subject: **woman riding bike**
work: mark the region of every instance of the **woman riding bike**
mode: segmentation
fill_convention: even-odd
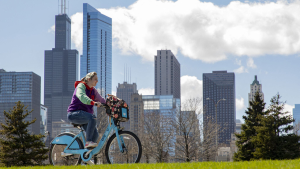
[[[96,116],[94,115],[93,108],[94,105],[98,107],[100,107],[101,103],[105,103],[106,102],[104,98],[100,95],[94,87],[97,84],[98,80],[97,73],[95,72],[89,72],[85,77],[80,80],[82,81],[76,81],[75,84],[75,90],[72,97],[71,103],[68,108],[68,116],[67,114],[68,119],[71,123],[78,124],[84,124],[83,127],[86,133],[86,139],[87,141],[84,148],[88,148],[97,147],[97,140],[99,136],[98,132],[96,128]]]

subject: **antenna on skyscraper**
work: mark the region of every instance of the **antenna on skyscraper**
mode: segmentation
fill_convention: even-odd
[[[131,67],[130,69],[130,84],[131,82]]]
[[[123,71],[124,75],[124,83],[125,81],[125,63],[124,66],[124,73]]]
[[[64,14],[66,14],[66,0],[64,0]]]
[[[63,14],[63,0],[61,0],[61,13],[59,14]]]

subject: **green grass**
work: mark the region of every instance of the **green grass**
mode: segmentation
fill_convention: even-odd
[[[117,165],[119,164],[111,165],[105,164],[105,165],[83,166],[67,166],[57,167],[51,166],[29,167],[13,167],[10,169],[49,169],[53,168],[62,169],[150,169],[154,168],[161,169],[274,169],[272,168],[281,169],[294,169],[298,168],[300,169],[300,160],[284,160],[280,161],[274,160],[273,161],[269,160],[270,161],[262,161],[240,162],[209,162],[187,163],[170,163],[148,164],[129,164]],[[5,169],[1,167],[0,167],[0,169]]]

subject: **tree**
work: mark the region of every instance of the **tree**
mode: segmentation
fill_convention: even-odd
[[[4,139],[0,138],[0,161],[6,166],[24,166],[41,165],[43,161],[48,158],[46,154],[49,150],[44,148],[46,146],[42,140],[45,136],[40,134],[38,135],[33,134],[29,134],[29,132],[26,128],[37,120],[35,119],[29,122],[24,120],[33,110],[29,112],[19,100],[13,108],[13,110],[9,110],[9,112],[4,111],[5,121],[6,124],[1,123],[2,128],[3,128],[0,132],[4,137]]]
[[[283,111],[285,103],[280,101],[281,96],[278,94],[271,99],[271,103],[269,107],[264,116],[260,116],[261,125],[255,127],[257,134],[253,139],[253,143],[255,146],[255,150],[253,153],[253,159],[273,159],[271,160],[293,159],[298,158],[300,154],[299,151],[300,145],[298,142],[300,137],[294,134],[286,134],[293,130],[293,126],[290,124],[295,121],[293,120],[292,115],[288,115],[289,112],[285,112]]]
[[[144,139],[148,139],[149,141],[147,145],[143,145],[144,150],[146,150],[145,152],[151,157],[155,159],[157,163],[163,162],[167,162],[168,160],[168,155],[173,143],[174,142],[175,142],[174,138],[174,134],[175,130],[172,124],[173,122],[173,118],[175,115],[170,112],[151,111],[144,114],[144,123],[145,133],[144,137],[142,137],[144,141]],[[146,142],[141,141],[144,143]]]
[[[99,143],[106,129],[109,124],[109,117],[106,113],[106,109],[102,107],[98,108],[97,109],[97,128],[99,135],[99,139],[98,137],[97,143]],[[95,165],[97,163],[106,164],[107,162],[105,154],[105,148],[104,148],[97,154],[96,159],[94,157],[94,161]],[[100,92],[100,90],[97,91]],[[102,146],[105,147],[105,146],[106,145]]]
[[[222,130],[221,128],[212,117],[206,117],[208,118],[204,119],[205,123],[205,127],[204,125],[202,128],[204,138],[202,144],[202,157],[203,161],[214,161],[217,153],[216,137],[217,133],[221,133],[220,130]]]
[[[254,100],[250,101],[249,102],[250,106],[245,112],[247,116],[243,116],[244,121],[245,119],[245,124],[242,124],[241,129],[242,130],[240,134],[236,133],[235,135],[237,138],[236,144],[238,148],[238,153],[237,151],[234,155],[234,161],[248,161],[254,158],[253,155],[254,150],[255,152],[255,146],[252,139],[257,135],[257,131],[256,131],[255,127],[261,126],[260,117],[264,116],[266,113],[264,109],[265,109],[265,104],[260,95],[257,91],[254,97]]]
[[[177,111],[176,115],[177,119],[174,123],[174,127],[176,128],[176,138],[175,151],[176,151],[175,155],[177,160],[187,162],[194,161],[198,161],[199,159],[200,153],[199,149],[201,144],[200,135],[199,117],[201,109],[200,110],[201,103],[201,99],[199,98],[191,98],[184,102],[181,107],[182,110],[177,110]]]

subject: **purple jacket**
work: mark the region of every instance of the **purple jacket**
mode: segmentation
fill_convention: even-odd
[[[70,112],[81,110],[85,111],[89,113],[93,114],[93,106],[95,102],[99,102],[104,103],[106,102],[104,98],[102,97],[101,96],[94,87],[90,88],[85,82],[80,81],[76,81],[74,87],[75,85],[75,90],[72,97],[71,103],[69,106],[67,111]]]

